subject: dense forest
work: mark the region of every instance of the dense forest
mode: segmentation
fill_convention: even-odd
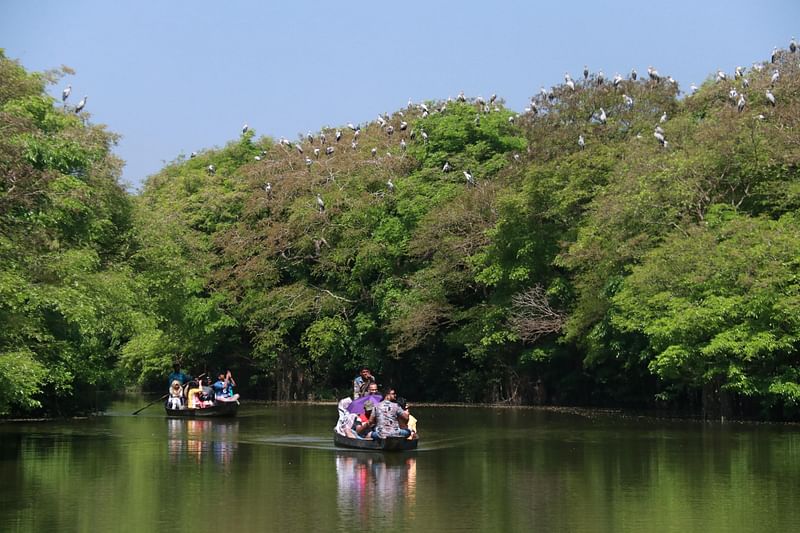
[[[502,99],[473,97],[415,103],[368,123],[325,127],[290,140],[259,137],[249,128],[225,146],[180,156],[146,181],[140,194],[129,194],[119,182],[122,163],[113,153],[116,135],[45,92],[70,69],[32,74],[0,52],[0,380],[0,414],[67,413],[89,410],[95,393],[132,387],[161,391],[173,360],[195,373],[231,368],[246,397],[285,400],[344,396],[360,365],[369,365],[384,385],[392,384],[412,400],[633,407],[718,416],[797,419],[800,408],[800,54],[787,51],[735,73],[718,72],[686,95],[672,78],[654,72],[610,79],[588,72],[535,95],[522,114],[506,108]]]

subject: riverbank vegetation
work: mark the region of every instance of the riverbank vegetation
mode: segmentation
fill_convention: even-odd
[[[710,415],[797,418],[800,404],[798,251],[800,247],[800,127],[800,55],[787,52],[723,79],[712,75],[695,93],[683,94],[671,78],[656,76],[601,81],[595,73],[536,94],[523,114],[505,108],[502,99],[462,98],[413,104],[365,124],[326,127],[291,140],[259,137],[250,129],[224,147],[179,157],[146,181],[141,194],[128,195],[118,183],[120,163],[113,155],[114,134],[55,103],[44,91],[49,74],[32,74],[0,56],[0,180],[0,250],[0,412],[75,409],[83,392],[131,384],[160,388],[174,357],[195,372],[231,367],[250,396],[292,400],[343,394],[360,365],[368,364],[385,383],[401,384],[404,396],[421,400],[610,406],[676,409]]]

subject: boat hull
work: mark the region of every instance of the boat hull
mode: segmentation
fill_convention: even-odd
[[[380,451],[393,452],[414,450],[417,449],[419,440],[415,439],[410,440],[402,437],[391,437],[383,439],[375,440],[354,439],[334,432],[334,444],[341,447],[369,451]]]
[[[238,402],[217,402],[214,406],[196,409],[171,409],[165,405],[165,410],[168,417],[187,418],[212,418],[235,417],[239,406]]]

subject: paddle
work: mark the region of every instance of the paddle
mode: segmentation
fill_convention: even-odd
[[[133,415],[137,415],[140,412],[156,403],[165,399],[169,396],[169,392],[165,394],[161,397],[148,404],[143,407],[132,413]]]

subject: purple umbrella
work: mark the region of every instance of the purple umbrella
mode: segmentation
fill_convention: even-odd
[[[351,413],[361,414],[365,412],[364,407],[365,403],[370,400],[376,405],[382,401],[382,395],[366,395],[368,396],[363,396],[353,401],[349,406],[347,410]]]

